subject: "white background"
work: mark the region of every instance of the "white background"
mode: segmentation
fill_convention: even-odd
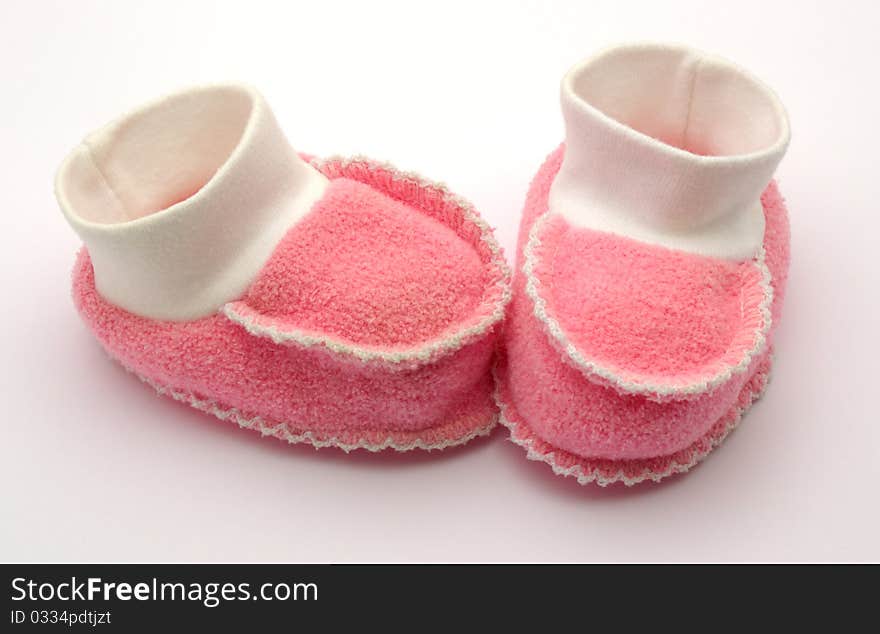
[[[500,2],[387,2],[207,3],[157,2],[3,2],[0,6],[2,245],[0,335],[3,436],[0,445],[0,560],[494,561],[499,560],[880,560],[880,415],[877,408],[880,307],[878,145],[877,11],[873,2]],[[321,155],[363,153],[443,181],[478,205],[510,255],[528,180],[562,136],[557,84],[567,67],[602,46],[631,39],[678,40],[729,57],[752,70],[775,88],[790,111],[794,140],[778,174],[793,224],[793,264],[771,388],[725,445],[692,473],[657,485],[602,490],[553,476],[546,466],[530,462],[502,433],[442,454],[376,455],[284,446],[160,397],[108,360],[80,322],[69,298],[69,275],[78,241],[62,219],[52,195],[53,170],[83,135],[140,102],[194,82],[234,79],[251,82],[265,93],[296,149]]]

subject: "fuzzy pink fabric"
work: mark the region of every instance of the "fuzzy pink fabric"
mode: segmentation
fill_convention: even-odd
[[[700,383],[739,363],[755,345],[755,338],[764,321],[760,310],[764,297],[761,270],[752,262],[731,262],[640,243],[609,233],[573,227],[561,216],[551,216],[539,235],[540,246],[534,250],[538,265],[533,269],[546,301],[546,312],[560,324],[570,342],[586,357],[628,383],[639,385],[661,385],[673,388]]]
[[[476,251],[448,227],[423,214],[414,214],[411,208],[362,183],[346,178],[334,179],[312,213],[287,233],[242,302],[280,327],[321,333],[361,345],[388,348],[417,344],[439,336],[475,318],[484,293],[488,275]]]
[[[660,398],[657,394],[624,393],[571,361],[535,314],[535,304],[526,291],[523,250],[534,222],[547,208],[549,189],[561,163],[564,148],[557,149],[542,166],[530,187],[520,231],[513,298],[505,328],[506,357],[498,364],[499,396],[516,441],[528,446],[536,459],[560,460],[579,473],[594,473],[600,481],[635,480],[625,473],[641,473],[640,479],[666,474],[669,464],[685,464],[723,438],[721,421],[737,419],[763,382],[754,378],[769,369],[769,348],[781,310],[789,259],[789,232],[787,212],[774,182],[762,196],[766,219],[764,247],[773,290],[772,319],[765,343],[750,360],[747,371],[734,373],[728,380],[701,393]],[[693,381],[717,368],[724,360],[740,358],[738,345],[754,339],[757,278],[752,263],[734,264],[675,252],[585,230],[573,230],[552,220],[542,237],[536,275],[551,312],[583,356],[591,355],[631,379],[659,381],[671,385]],[[552,254],[562,253],[559,262]]]
[[[262,326],[307,334],[339,345],[274,340],[270,332],[258,337],[222,313],[190,322],[167,322],[144,319],[109,304],[97,293],[88,254],[81,250],[74,272],[74,299],[82,317],[111,355],[162,392],[211,413],[286,439],[353,448],[433,448],[457,444],[488,430],[497,418],[489,372],[497,325],[510,292],[503,257],[470,208],[441,189],[375,163],[360,160],[317,163],[332,181],[324,197],[299,224],[292,227],[244,298],[235,304],[237,314]],[[413,351],[434,343],[430,356],[407,358],[406,363],[365,363],[357,355],[358,351]]]
[[[603,487],[619,481],[631,485],[648,480],[659,481],[669,476],[687,471],[717,447],[740,422],[743,415],[763,393],[769,381],[771,359],[769,350],[758,359],[754,370],[738,395],[732,407],[713,424],[705,434],[683,448],[668,454],[645,458],[627,459],[589,458],[564,450],[548,442],[532,430],[512,404],[505,367],[506,363],[502,358],[499,362],[497,375],[499,380],[497,398],[501,406],[505,424],[510,430],[512,440],[527,450],[529,459],[548,463],[556,474],[575,478],[582,484],[594,482]]]

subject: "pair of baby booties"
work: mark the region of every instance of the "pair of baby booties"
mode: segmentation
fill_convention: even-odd
[[[245,427],[295,443],[374,450],[444,449],[489,434],[499,420],[532,459],[548,462],[555,473],[602,485],[657,480],[692,467],[724,439],[768,383],[773,333],[780,316],[789,260],[788,214],[772,177],[789,141],[788,117],[776,96],[758,80],[729,62],[678,45],[642,44],[611,48],[576,65],[561,82],[566,141],[541,166],[525,199],[513,275],[488,225],[471,205],[435,182],[364,158],[315,158],[293,152],[261,95],[246,86],[226,85],[192,89],[144,106],[87,137],[64,161],[56,178],[56,194],[65,217],[84,241],[73,271],[73,299],[85,322],[111,356],[158,392]]]

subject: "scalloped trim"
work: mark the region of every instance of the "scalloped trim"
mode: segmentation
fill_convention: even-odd
[[[541,295],[541,285],[534,270],[539,262],[536,251],[542,246],[540,233],[552,213],[548,210],[538,217],[531,227],[528,240],[524,248],[524,263],[522,271],[526,279],[525,289],[534,306],[533,314],[543,324],[551,342],[573,366],[580,370],[589,378],[594,378],[624,394],[633,394],[657,398],[686,398],[703,394],[727,382],[735,375],[747,371],[755,357],[765,349],[772,322],[771,307],[773,299],[772,277],[765,260],[766,256],[763,245],[753,261],[761,273],[760,285],[763,291],[763,297],[758,309],[762,322],[761,328],[755,331],[753,345],[736,364],[726,366],[712,376],[700,381],[682,385],[642,382],[637,382],[621,377],[615,369],[604,366],[584,356],[567,335],[559,323],[548,311],[546,299]]]
[[[494,236],[491,228],[476,211],[471,203],[451,192],[444,184],[427,179],[415,173],[402,171],[387,163],[372,160],[362,156],[356,156],[351,158],[337,157],[310,160],[314,167],[332,179],[334,171],[344,171],[353,167],[364,169],[372,175],[382,172],[388,175],[392,182],[429,190],[439,195],[441,203],[450,205],[460,212],[465,222],[477,228],[480,240],[490,252],[489,266],[494,269],[496,281],[489,288],[482,304],[475,312],[491,308],[479,322],[444,337],[434,339],[415,347],[394,350],[361,346],[348,341],[295,329],[283,329],[259,323],[249,315],[240,313],[233,302],[222,306],[221,312],[232,321],[240,325],[253,335],[268,338],[279,344],[292,344],[305,348],[322,346],[332,353],[366,362],[377,361],[392,364],[420,365],[438,360],[483,337],[504,318],[506,307],[512,296],[510,280],[511,272],[500,246]]]
[[[726,439],[729,434],[738,426],[746,412],[764,393],[769,383],[772,359],[769,353],[743,388],[736,403],[705,435],[683,450],[671,455],[652,459],[619,461],[613,460],[588,459],[558,448],[536,436],[510,405],[504,402],[502,395],[503,388],[497,370],[497,365],[492,367],[495,386],[494,398],[499,409],[499,423],[510,430],[510,441],[526,450],[528,460],[542,462],[550,466],[555,475],[575,478],[580,485],[595,483],[602,487],[619,482],[632,486],[648,480],[658,482],[670,476],[689,471],[703,460]]]
[[[234,422],[240,427],[258,432],[263,436],[270,436],[286,441],[291,444],[307,444],[319,449],[329,447],[335,447],[347,453],[357,449],[363,449],[374,453],[388,449],[403,452],[419,449],[428,451],[441,450],[466,444],[476,438],[490,435],[500,419],[497,414],[486,424],[475,427],[459,420],[424,430],[413,432],[344,432],[340,435],[328,436],[307,431],[292,433],[286,423],[271,422],[258,415],[248,417],[236,408],[226,408],[209,398],[199,398],[189,392],[168,387],[123,365],[124,368],[161,395],[190,406],[198,410],[212,415],[221,420]],[[436,436],[436,440],[426,441],[424,435]]]

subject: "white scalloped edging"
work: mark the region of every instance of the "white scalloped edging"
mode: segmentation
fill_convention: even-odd
[[[327,438],[318,437],[310,432],[295,434],[289,432],[285,423],[272,423],[259,416],[246,417],[237,408],[222,408],[212,399],[200,399],[189,393],[169,388],[130,369],[126,369],[152,388],[159,394],[188,405],[198,410],[212,415],[221,420],[234,422],[240,427],[258,432],[263,436],[270,436],[286,441],[291,444],[308,444],[318,449],[329,447],[335,447],[347,453],[357,449],[364,449],[371,452],[377,452],[389,449],[404,452],[419,449],[428,451],[445,449],[466,444],[477,437],[488,436],[498,423],[499,416],[493,417],[488,424],[477,428],[463,436],[437,443],[427,443],[419,439],[403,443],[396,442],[390,435],[381,443],[371,443],[363,440],[355,443],[344,442],[335,437]]]
[[[321,172],[326,164],[339,164],[342,170],[355,163],[371,171],[381,170],[390,173],[392,180],[410,182],[421,188],[428,188],[440,193],[444,201],[458,207],[463,213],[465,220],[475,225],[480,230],[480,241],[486,244],[492,256],[490,264],[498,271],[500,278],[496,283],[500,292],[491,314],[476,324],[458,331],[447,337],[434,339],[420,346],[398,350],[387,350],[360,346],[333,337],[318,335],[297,329],[281,330],[273,326],[264,326],[237,312],[230,302],[220,309],[227,318],[242,326],[250,333],[256,336],[266,337],[279,344],[292,343],[307,348],[321,345],[336,354],[353,357],[361,361],[380,361],[393,364],[409,362],[427,363],[455,351],[480,338],[504,318],[506,308],[512,296],[510,280],[511,273],[501,248],[494,236],[491,228],[475,210],[470,202],[451,192],[443,183],[432,181],[413,172],[402,171],[387,163],[375,161],[359,155],[350,158],[342,157],[331,157],[324,159],[312,159],[311,164]]]
[[[533,302],[534,307],[533,314],[545,327],[551,338],[575,367],[588,375],[598,377],[622,392],[650,397],[687,397],[702,394],[728,381],[736,374],[743,373],[749,368],[754,357],[764,350],[772,322],[771,307],[773,299],[772,277],[765,260],[766,255],[763,245],[753,261],[761,273],[760,284],[764,294],[759,309],[763,326],[756,332],[753,346],[736,365],[729,365],[711,377],[699,382],[683,385],[642,383],[623,378],[614,370],[585,357],[567,335],[557,320],[548,314],[546,301],[540,292],[541,285],[534,271],[538,263],[536,251],[541,245],[540,233],[552,213],[548,210],[533,223],[524,250],[524,264],[522,269],[526,279],[526,292]]]
[[[507,417],[507,406],[500,397],[499,379],[493,367],[495,382],[494,398],[499,410],[499,423],[510,431],[509,441],[526,450],[528,460],[545,463],[550,466],[555,475],[575,478],[579,485],[594,483],[603,487],[622,481],[628,487],[647,481],[659,482],[670,476],[687,472],[706,458],[714,449],[718,447],[739,424],[745,414],[757,400],[763,396],[769,383],[771,370],[768,370],[759,390],[751,392],[748,405],[744,407],[736,407],[736,414],[727,425],[721,435],[711,440],[707,449],[695,452],[686,463],[672,461],[666,469],[660,472],[646,470],[640,475],[633,477],[626,475],[622,469],[609,477],[596,470],[585,471],[582,465],[576,464],[566,468],[556,462],[555,451],[543,452],[535,448],[533,439],[518,439],[516,433],[520,424]]]

